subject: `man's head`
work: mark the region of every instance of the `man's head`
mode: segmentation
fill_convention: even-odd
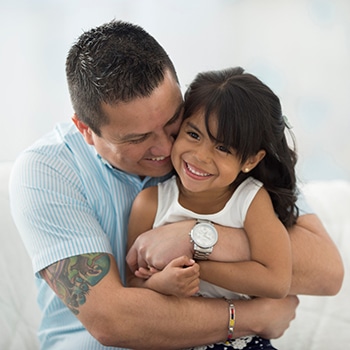
[[[94,146],[99,154],[113,166],[127,172],[143,176],[162,176],[171,170],[170,151],[181,122],[182,112],[182,97],[174,67],[166,52],[157,41],[140,27],[129,23],[112,21],[82,34],[67,56],[66,69],[68,84],[75,115],[73,120],[87,143]]]
[[[118,21],[113,21],[83,33],[69,51],[66,62],[66,72],[69,90],[74,110],[79,119],[92,129],[96,134],[100,136],[100,127],[109,122],[101,107],[102,103],[113,105],[119,102],[129,102],[135,98],[149,97],[153,91],[164,79],[165,72],[169,70],[177,81],[176,71],[167,53],[155,39],[140,27],[129,23]]]

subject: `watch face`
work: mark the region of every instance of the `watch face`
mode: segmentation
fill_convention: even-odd
[[[218,238],[217,232],[214,226],[208,223],[198,223],[193,229],[192,238],[195,243],[199,246],[203,248],[207,248],[211,247],[217,242],[217,238]]]

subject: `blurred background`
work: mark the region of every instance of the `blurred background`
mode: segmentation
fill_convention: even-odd
[[[73,113],[65,80],[65,58],[70,47],[82,32],[113,19],[120,19],[141,25],[163,45],[175,64],[183,91],[199,71],[224,68],[238,65],[255,74],[272,88],[282,101],[284,112],[293,128],[297,141],[299,157],[298,170],[300,181],[341,179],[350,181],[350,0],[131,0],[30,0],[0,0],[0,32],[1,114],[0,161],[14,160],[21,150],[52,129],[55,123],[70,119]]]

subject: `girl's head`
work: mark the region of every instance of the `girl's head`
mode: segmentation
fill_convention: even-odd
[[[229,150],[233,150],[242,167],[233,183],[235,187],[250,175],[263,182],[271,197],[275,210],[284,224],[288,226],[295,222],[297,214],[297,209],[295,205],[296,197],[296,179],[295,174],[296,152],[288,146],[285,133],[286,123],[283,116],[279,99],[266,85],[253,75],[245,73],[242,68],[238,67],[224,70],[199,73],[189,87],[185,95],[184,114],[184,120],[200,113],[203,117],[207,134],[214,143],[222,145]],[[251,169],[243,167],[249,160],[260,154],[265,154]],[[216,127],[213,129],[213,120]]]

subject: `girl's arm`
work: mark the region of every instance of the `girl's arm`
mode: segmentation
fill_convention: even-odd
[[[132,206],[129,218],[128,227],[127,252],[129,251],[138,236],[144,232],[152,229],[156,214],[157,210],[158,200],[157,191],[157,187],[153,186],[155,187],[150,187],[141,191],[135,199]],[[131,271],[127,263],[126,266],[126,278],[127,286],[138,287],[143,287],[147,272],[148,273],[148,277],[152,275],[147,268],[143,269],[144,279],[138,278],[134,275],[134,271]]]
[[[131,287],[138,287],[147,288],[166,295],[172,295],[180,297],[186,297],[191,296],[199,291],[199,266],[194,260],[185,256],[181,256],[168,263],[163,270],[159,271],[152,267],[145,268],[141,268],[133,274],[128,266],[126,271],[127,285]],[[157,187],[151,187],[142,191],[136,198],[133,204],[129,218],[128,235],[128,250],[140,234],[152,228],[154,222],[157,209],[158,199],[158,194]]]
[[[249,241],[251,252],[251,260],[239,262],[224,262],[208,261],[200,262],[202,279],[236,292],[255,296],[275,298],[281,298],[287,295],[290,289],[292,274],[292,264],[290,240],[286,229],[277,217],[274,211],[270,197],[265,189],[261,188],[255,197],[248,210],[244,226]]]

